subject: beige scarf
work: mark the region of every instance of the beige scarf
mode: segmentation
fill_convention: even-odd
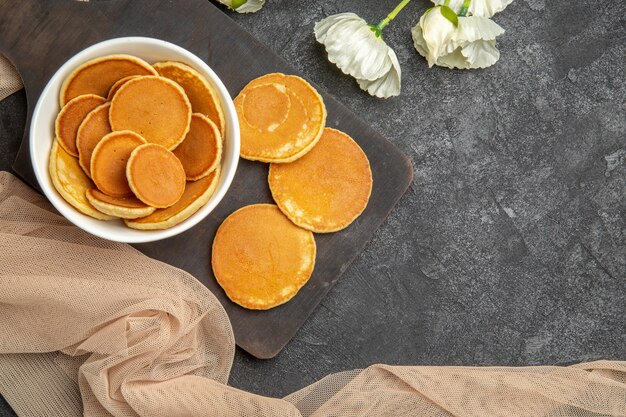
[[[224,309],[210,291],[189,274],[145,256],[127,245],[105,241],[79,230],[54,212],[47,201],[7,172],[0,173],[0,392],[19,415],[40,417],[107,416],[442,416],[626,416],[626,362],[601,361],[565,367],[542,366],[519,368],[493,367],[443,367],[374,365],[366,369],[334,374],[281,400],[263,397],[226,386],[235,350],[232,328]]]
[[[17,91],[23,87],[21,79],[17,71],[7,58],[0,54],[0,101]]]

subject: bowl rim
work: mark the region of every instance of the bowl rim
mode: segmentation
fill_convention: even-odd
[[[90,234],[112,241],[127,243],[145,243],[161,240],[175,236],[188,230],[202,221],[217,207],[231,186],[238,166],[240,149],[240,133],[238,120],[232,97],[219,77],[210,66],[195,54],[176,44],[160,39],[137,36],[108,39],[94,44],[79,51],[61,65],[50,78],[39,96],[33,111],[29,127],[29,143],[31,163],[38,183],[44,194],[56,209],[70,222]],[[34,145],[37,141],[34,127],[47,122],[40,119],[44,98],[51,94],[55,84],[61,85],[63,81],[58,79],[65,73],[69,73],[80,65],[96,57],[84,58],[101,49],[118,45],[136,43],[151,46],[161,50],[174,51],[183,56],[188,64],[208,76],[211,83],[218,91],[223,109],[227,128],[232,131],[224,135],[231,138],[232,154],[228,162],[231,168],[226,172],[222,169],[223,182],[221,188],[219,185],[209,202],[184,221],[170,228],[161,230],[142,230],[128,229],[128,236],[117,231],[98,228],[94,229],[89,223],[91,220],[98,221],[82,213],[65,201],[51,183],[48,162],[43,168],[39,163],[35,150],[41,147]],[[50,126],[51,136],[54,140],[54,127]],[[58,104],[58,97],[54,102]],[[111,55],[107,53],[101,56]]]

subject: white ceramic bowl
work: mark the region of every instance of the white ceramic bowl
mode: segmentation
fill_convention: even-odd
[[[240,147],[240,137],[238,120],[232,100],[227,90],[219,78],[208,65],[195,55],[183,48],[165,41],[142,37],[124,37],[101,42],[85,49],[71,58],[55,73],[47,84],[38,100],[32,116],[29,141],[32,165],[38,181],[46,196],[60,213],[77,226],[94,235],[113,241],[133,243],[149,242],[168,238],[188,230],[206,217],[217,205],[225,195],[234,177],[238,162]],[[220,179],[215,192],[207,204],[185,221],[169,229],[149,231],[137,230],[126,227],[122,220],[101,221],[82,214],[65,201],[58,193],[52,183],[48,170],[49,154],[54,138],[54,123],[59,110],[59,95],[62,83],[76,67],[91,59],[111,54],[130,54],[141,58],[150,63],[168,60],[183,62],[194,68],[206,77],[217,90],[224,110],[226,126],[222,159],[222,170]]]

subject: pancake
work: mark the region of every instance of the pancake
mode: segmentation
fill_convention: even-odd
[[[372,188],[372,175],[368,159],[357,143],[345,133],[330,128],[326,128],[319,142],[311,151],[301,158],[289,164],[271,164],[269,171],[269,184],[274,200],[286,216],[299,226],[317,233],[326,233],[341,230],[353,222],[364,210],[368,202]]]
[[[98,143],[103,137],[111,132],[111,128],[109,122],[109,113],[110,103],[106,103],[92,110],[85,118],[78,129],[76,139],[76,145],[79,156],[79,164],[86,174],[91,177],[90,165],[91,161],[91,157],[94,149]]]
[[[92,94],[87,94],[76,97],[68,102],[62,109],[58,115],[55,122],[55,133],[60,146],[68,153],[75,157],[79,156],[78,150],[76,144],[76,138],[78,129],[80,125],[85,118],[92,110],[106,102],[105,98]]]
[[[102,138],[95,148],[92,155],[90,168],[92,179],[100,191],[112,197],[122,197],[132,195],[132,191],[128,183],[126,176],[126,166],[131,154],[135,148],[147,142],[139,135],[131,131],[117,131],[109,134]]]
[[[207,176],[197,181],[187,182],[184,193],[178,202],[172,206],[164,209],[159,209],[146,217],[126,221],[127,226],[135,229],[148,230],[166,229],[174,226],[182,222],[198,211],[202,207],[206,204],[214,193],[219,181],[220,169],[218,168]]]
[[[139,134],[150,143],[154,143],[171,150],[183,141],[188,131],[191,118],[191,106],[183,89],[177,84],[169,79],[157,76],[136,77],[122,85],[112,99],[109,118],[112,130],[130,130]]]
[[[179,84],[184,90],[188,97],[194,113],[200,113],[205,115],[217,125],[221,134],[224,135],[225,129],[225,122],[224,115],[217,92],[206,78],[194,69],[184,64],[177,62],[168,61],[157,63],[153,65],[156,71],[162,76],[172,80]]]
[[[314,268],[316,252],[316,244],[312,233],[296,226],[285,217],[275,205],[265,204],[257,204],[244,207],[231,214],[220,226],[214,239],[212,253],[212,267],[217,281],[232,301],[248,309],[266,310],[289,301],[309,279]]]
[[[92,182],[85,174],[79,165],[77,159],[68,154],[59,144],[56,139],[51,148],[49,164],[49,171],[52,183],[60,195],[71,205],[82,213],[100,220],[110,220],[114,218],[98,211],[90,204],[85,195],[86,191],[94,186]]]
[[[112,98],[122,85],[123,85],[128,81],[135,78],[139,77],[139,75],[132,75],[123,78],[115,82],[109,91],[107,95],[107,101],[111,101]]]
[[[146,205],[134,196],[122,197],[111,197],[95,188],[87,190],[86,195],[87,200],[98,210],[103,213],[113,216],[126,219],[133,219],[146,216],[151,214],[157,209]]]
[[[80,95],[89,94],[94,94],[102,97],[106,97],[113,84],[122,78],[133,75],[157,75],[157,72],[146,62],[134,56],[126,55],[110,55],[91,60],[75,69],[64,82],[61,88],[60,97],[61,108],[70,100]]]
[[[325,125],[326,111],[322,98],[312,86],[300,77],[276,73],[266,75],[251,81],[234,100],[240,124],[241,136],[241,157],[252,160],[281,163],[294,161],[309,151],[318,141]]]
[[[190,128],[184,140],[173,152],[181,162],[185,171],[187,180],[194,181],[206,176],[218,167],[221,159],[222,149],[222,139],[219,131],[214,123],[207,117],[199,113],[193,113]]]
[[[182,164],[174,154],[163,147],[155,144],[145,144],[134,149],[128,161],[126,168],[126,175],[129,185],[136,197],[148,205],[159,208],[165,208],[174,205],[183,195],[185,188],[185,174]]]

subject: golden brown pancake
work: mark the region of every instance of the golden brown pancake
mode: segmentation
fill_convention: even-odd
[[[158,144],[146,144],[138,147],[132,152],[126,167],[126,175],[129,185],[136,197],[148,205],[159,208],[165,208],[174,205],[183,195],[185,188],[185,174],[182,164],[174,154]]]
[[[368,202],[372,188],[372,175],[368,159],[357,143],[349,135],[334,129],[326,128],[318,144],[308,153],[298,160],[288,164],[270,164],[269,183],[274,200],[286,216],[299,226],[317,233],[324,233],[338,231],[348,226],[362,213]]]
[[[135,148],[147,142],[139,135],[131,131],[116,131],[107,135],[98,143],[93,152],[91,160],[90,170],[92,179],[100,191],[110,196],[116,197],[120,197],[132,195],[132,191],[128,183],[126,176],[126,166],[131,154]]]
[[[107,100],[110,101],[118,90],[123,85],[128,81],[135,78],[140,77],[139,75],[132,75],[123,78],[115,82],[109,91],[107,96]]]
[[[309,279],[314,268],[316,252],[315,240],[312,233],[296,226],[274,205],[266,204],[257,204],[244,207],[231,214],[220,226],[214,239],[212,253],[212,266],[217,281],[232,301],[246,308],[262,310],[269,309],[289,301]]]
[[[100,220],[110,220],[114,218],[100,212],[93,207],[86,198],[85,192],[94,186],[92,182],[85,174],[79,165],[78,160],[67,153],[59,144],[56,139],[51,148],[49,164],[49,170],[52,182],[54,186],[61,196],[71,205],[82,213]]]
[[[92,110],[106,102],[105,98],[92,94],[87,94],[76,97],[68,102],[62,109],[58,115],[55,122],[55,133],[60,146],[68,153],[75,157],[79,156],[78,150],[76,144],[76,138],[78,129],[80,125],[85,118]]]
[[[306,154],[318,141],[325,125],[326,111],[322,98],[312,86],[300,77],[276,73],[266,75],[251,81],[234,100],[240,124],[241,136],[241,157],[246,159],[280,163],[291,162]]]
[[[79,156],[79,163],[81,167],[90,178],[91,176],[90,168],[92,152],[98,143],[103,137],[111,132],[111,128],[109,122],[109,113],[110,103],[107,102],[91,111],[85,118],[78,128],[76,139],[76,145]]]
[[[149,142],[163,146],[171,151],[183,141],[188,131],[191,118],[191,106],[183,89],[176,83],[166,78],[157,76],[145,76],[130,80],[120,87],[111,102],[110,115],[110,123],[113,130],[130,130],[139,134]]]
[[[222,139],[219,131],[214,123],[207,117],[199,113],[193,113],[190,128],[185,140],[172,152],[178,157],[182,164],[185,171],[187,180],[193,181],[204,177],[217,168],[221,160],[222,146]]]
[[[182,222],[188,218],[207,203],[215,191],[219,180],[220,169],[218,168],[205,177],[199,180],[191,182],[187,182],[183,195],[174,205],[163,209],[159,209],[146,217],[126,221],[127,226],[136,229],[147,230],[166,229],[174,226]]]
[[[197,71],[187,65],[177,62],[167,61],[154,64],[153,66],[160,75],[176,82],[185,90],[191,104],[193,112],[203,114],[210,118],[218,127],[221,134],[224,135],[225,127],[225,123],[224,114],[217,93],[208,80]]]
[[[157,75],[157,72],[146,62],[134,56],[126,55],[111,55],[94,59],[85,63],[72,72],[68,78],[63,83],[60,94],[60,103],[62,108],[69,100],[80,95],[89,94],[94,94],[105,98],[114,83],[123,78],[132,75]]]
[[[126,219],[133,219],[146,216],[151,214],[157,209],[146,205],[134,196],[120,197],[113,197],[103,193],[95,188],[87,190],[86,195],[87,200],[98,210],[103,213],[113,216]]]

